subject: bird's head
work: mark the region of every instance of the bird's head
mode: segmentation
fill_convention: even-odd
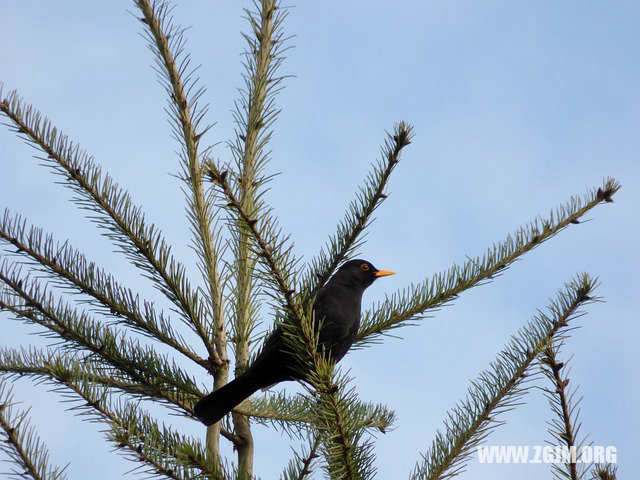
[[[354,285],[362,287],[363,289],[369,286],[378,278],[391,275],[396,273],[388,270],[380,270],[375,267],[368,261],[360,259],[357,259],[348,261],[341,265],[332,280]]]

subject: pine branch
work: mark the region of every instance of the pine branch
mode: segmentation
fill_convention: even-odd
[[[436,309],[455,300],[459,294],[470,288],[492,279],[520,257],[572,224],[580,223],[579,219],[598,204],[613,201],[612,197],[620,188],[620,184],[612,178],[605,180],[603,187],[592,190],[582,197],[574,197],[566,204],[551,212],[548,218],[539,217],[506,238],[504,242],[493,246],[482,256],[471,259],[463,266],[453,265],[448,271],[437,274],[420,285],[413,285],[395,293],[372,311],[366,311],[357,338],[358,346],[378,342],[380,338],[391,330],[406,325],[413,320],[420,320],[425,311]]]
[[[0,372],[10,377],[15,376],[29,376],[54,380],[64,383],[75,375],[79,374],[93,384],[101,386],[111,390],[117,390],[143,399],[156,398],[162,401],[167,401],[163,398],[155,396],[156,392],[149,392],[149,388],[135,381],[129,376],[118,370],[106,367],[79,354],[58,349],[48,350],[44,352],[31,348],[27,350],[0,349]]]
[[[0,448],[16,465],[7,478],[41,480],[62,480],[67,478],[64,472],[65,468],[52,467],[49,463],[49,453],[45,446],[37,436],[33,427],[29,426],[27,417],[29,412],[14,412],[13,394],[0,378],[0,427],[4,442]]]
[[[320,435],[315,434],[308,437],[308,444],[306,447],[303,445],[300,453],[294,451],[294,456],[290,461],[286,468],[281,475],[281,480],[303,480],[308,479],[313,472],[319,456],[318,453],[321,443]]]
[[[153,467],[151,474],[155,473],[170,476],[180,472],[180,477],[187,479],[203,479],[222,480],[230,477],[219,465],[218,459],[209,455],[200,441],[178,433],[165,425],[158,425],[149,414],[128,403],[124,408],[112,408],[112,416],[120,420],[112,423],[109,439],[120,448],[132,450],[135,445],[135,453],[129,453],[133,460],[147,463]]]
[[[204,368],[209,368],[209,363],[194,353],[181,337],[171,326],[171,320],[163,313],[157,314],[152,303],[144,301],[141,309],[138,295],[121,285],[109,274],[98,267],[66,242],[62,243],[55,242],[51,235],[44,235],[41,229],[32,226],[27,230],[26,221],[17,215],[12,218],[7,209],[0,222],[0,238],[17,249],[17,252],[25,255],[34,263],[41,266],[40,271],[46,273],[62,287],[69,287],[78,292],[93,297],[90,305],[109,312],[114,318],[116,322],[128,326],[145,335],[160,341],[173,348]]]
[[[372,440],[363,438],[365,431],[357,420],[358,415],[354,414],[357,408],[357,397],[353,388],[348,388],[348,383],[350,379],[336,374],[332,364],[327,364],[324,369],[320,369],[310,375],[310,383],[315,387],[317,403],[314,423],[323,441],[322,450],[326,461],[325,470],[328,478],[345,479],[365,479],[372,478],[375,474],[373,448]]]
[[[302,358],[307,359],[316,378],[311,382],[320,394],[320,399],[324,401],[324,427],[332,434],[327,436],[334,444],[325,448],[331,475],[345,475],[349,478],[366,477],[372,475],[370,444],[366,442],[359,444],[362,432],[348,415],[348,408],[355,400],[355,395],[351,392],[344,393],[345,383],[334,377],[332,366],[328,369],[317,353],[313,330],[308,323],[308,316],[304,315],[301,305],[294,295],[294,290],[288,281],[286,271],[279,269],[279,264],[287,264],[291,250],[286,245],[286,239],[281,237],[279,231],[274,235],[267,235],[259,228],[266,225],[268,230],[273,228],[268,217],[262,217],[262,222],[252,218],[239,202],[229,185],[226,172],[222,172],[212,161],[210,175],[213,182],[217,183],[229,200],[229,205],[235,209],[240,219],[251,233],[255,243],[255,251],[263,263],[268,280],[279,294],[282,305],[289,314],[288,319],[283,325],[290,322],[292,329],[289,333],[297,347]]]
[[[334,363],[326,358],[323,352],[318,349],[318,334],[320,326],[315,324],[315,316],[312,312],[312,306],[307,306],[300,322],[293,315],[278,325],[282,329],[284,342],[299,362],[299,367],[307,382],[304,386],[313,397],[315,404],[313,408],[314,417],[312,421],[323,442],[323,453],[327,463],[326,468],[329,478],[337,478],[350,480],[371,478],[374,473],[372,446],[371,441],[363,439],[364,429],[358,420],[364,413],[357,411],[362,408],[353,389],[348,388],[349,379],[336,370]]]
[[[10,348],[0,349],[0,372],[10,377],[16,376],[20,377],[24,376],[45,377],[49,379],[56,379],[63,382],[70,378],[73,371],[77,372],[92,383],[111,389],[116,389],[135,396],[147,396],[147,389],[132,380],[121,372],[114,369],[108,369],[76,353],[65,352],[64,349],[54,349],[43,352],[31,347],[31,348],[18,350]]]
[[[239,222],[250,232],[252,239],[251,245],[253,254],[257,256],[261,267],[260,276],[266,284],[271,289],[273,297],[277,299],[283,309],[295,315],[299,319],[303,318],[302,307],[295,295],[296,275],[295,269],[297,261],[293,255],[293,245],[290,241],[288,236],[284,235],[275,218],[271,215],[269,210],[263,210],[258,218],[253,217],[250,212],[243,207],[238,196],[231,187],[228,177],[228,170],[223,170],[210,159],[207,163],[209,170],[209,178],[222,192],[229,202],[228,205],[235,213]]]
[[[606,463],[608,464],[597,464],[592,470],[592,480],[617,480],[617,466],[612,464]]]
[[[211,125],[199,129],[208,107],[200,107],[198,102],[206,89],[197,86],[197,80],[193,78],[196,69],[191,69],[189,55],[184,52],[186,40],[183,34],[184,29],[172,23],[170,3],[163,1],[136,0],[135,3],[142,13],[150,48],[156,56],[156,69],[159,78],[166,90],[170,100],[169,114],[172,122],[174,137],[181,143],[182,178],[190,192],[187,198],[189,206],[188,214],[194,235],[195,249],[199,257],[201,270],[206,284],[206,295],[210,304],[210,312],[213,319],[212,331],[203,330],[199,333],[208,338],[213,337],[215,348],[210,351],[215,368],[223,367],[224,372],[214,372],[226,376],[228,360],[226,348],[226,337],[223,301],[223,289],[218,265],[221,259],[220,238],[214,231],[214,221],[213,202],[207,201],[203,184],[203,172],[198,151],[198,146],[201,138]]]
[[[315,417],[314,410],[316,406],[315,400],[304,395],[288,396],[280,394],[265,395],[261,398],[252,398],[238,406],[234,410],[244,415],[252,417],[256,423],[268,424],[285,432],[292,436],[297,436],[314,428],[313,422]],[[382,404],[363,403],[358,401],[353,412],[356,429],[374,429],[384,433],[390,428],[395,420],[395,413]]]
[[[446,479],[455,476],[463,471],[475,447],[484,441],[493,430],[504,422],[497,420],[499,415],[516,407],[530,387],[524,386],[524,380],[542,349],[551,341],[559,341],[566,335],[568,322],[582,315],[577,309],[594,300],[591,296],[596,284],[587,274],[581,274],[568,284],[549,305],[550,317],[541,312],[514,336],[490,367],[482,373],[477,380],[471,382],[467,397],[449,412],[445,421],[445,434],[438,431],[430,449],[422,457],[422,462],[416,466],[412,475],[412,480],[425,479]]]
[[[103,173],[101,169],[87,153],[52,126],[51,122],[29,105],[25,105],[15,91],[4,97],[0,84],[0,111],[11,121],[10,125],[32,145],[47,155],[41,158],[63,178],[63,183],[78,195],[73,199],[81,208],[92,212],[90,218],[104,229],[104,234],[118,245],[121,251],[154,282],[155,286],[174,304],[186,324],[201,337],[211,356],[214,352],[205,334],[203,323],[202,304],[187,280],[184,266],[175,260],[170,252],[170,248],[155,225],[148,226],[140,207],[135,206],[127,193],[108,175]]]
[[[543,389],[555,418],[549,423],[550,427],[549,431],[553,439],[552,445],[561,445],[566,446],[568,452],[574,449],[576,458],[566,463],[553,463],[552,467],[555,479],[563,479],[578,480],[585,477],[587,465],[583,463],[577,464],[577,455],[585,441],[578,441],[580,426],[576,409],[580,403],[580,399],[574,403],[573,399],[576,390],[569,387],[569,373],[566,367],[568,362],[560,362],[556,359],[559,354],[560,344],[556,343],[549,343],[540,353],[541,370],[553,385],[552,389]],[[565,378],[562,378],[561,371],[565,372]]]
[[[127,458],[141,465],[137,468],[152,476],[162,476],[176,480],[201,480],[203,477],[222,480],[227,477],[209,460],[198,441],[175,433],[166,426],[159,427],[148,414],[132,403],[116,404],[112,402],[107,388],[95,384],[83,374],[76,364],[64,379],[54,378],[62,386],[56,390],[77,401],[78,397],[84,401],[72,408],[76,415],[82,415],[92,420],[106,422],[109,428],[106,436],[119,449],[127,453]]]
[[[161,398],[190,413],[193,400],[202,396],[193,379],[187,375],[174,363],[170,363],[166,357],[158,355],[150,348],[144,348],[106,326],[98,324],[85,313],[79,313],[63,303],[54,301],[53,296],[42,291],[38,284],[26,278],[20,278],[19,273],[15,268],[9,268],[5,261],[0,267],[0,282],[5,284],[11,291],[0,291],[0,308],[13,313],[16,317],[45,327],[54,336],[63,340],[68,348],[87,352],[131,378],[147,389],[149,398]]]
[[[244,89],[240,90],[240,99],[235,102],[234,118],[236,125],[234,142],[228,142],[236,164],[237,176],[232,177],[240,208],[254,218],[260,218],[267,208],[262,198],[270,177],[264,177],[263,170],[269,159],[267,145],[271,135],[271,128],[279,112],[275,105],[275,95],[281,88],[283,77],[276,77],[276,71],[284,60],[282,24],[287,14],[280,7],[280,2],[273,0],[255,0],[254,5],[255,11],[244,9],[252,33],[243,35],[247,43],[247,48],[244,53]],[[248,367],[251,351],[250,345],[252,332],[255,328],[260,307],[259,290],[255,273],[256,260],[251,251],[252,233],[241,220],[232,225],[234,258],[235,262],[233,269],[235,275],[233,336],[236,358],[235,375],[239,376]],[[247,441],[238,451],[238,469],[241,476],[252,477],[253,442],[249,419],[236,411],[233,416],[235,431]]]
[[[0,349],[0,372],[10,376],[33,376],[43,378],[63,386],[73,387],[73,379],[81,378],[92,385],[110,390],[118,390],[136,397],[147,398],[154,397],[154,392],[149,392],[148,388],[133,380],[125,374],[114,369],[107,369],[101,365],[77,354],[66,352],[62,349],[56,349],[44,352],[32,348],[28,350]],[[222,435],[236,445],[240,440],[232,432],[222,429]],[[164,402],[164,398],[155,397]],[[190,408],[187,413],[191,414]]]
[[[289,241],[288,237],[283,235],[274,217],[272,217],[269,210],[262,209],[259,217],[253,217],[250,212],[242,203],[239,197],[232,189],[228,179],[228,171],[220,169],[213,161],[209,160],[207,164],[211,181],[218,186],[229,202],[228,207],[232,209],[235,214],[237,222],[241,229],[250,235],[251,240],[248,244],[253,254],[258,258],[261,269],[256,272],[270,290],[270,294],[280,305],[285,312],[294,319],[294,323],[300,325],[304,323],[304,317],[303,308],[295,294],[295,267],[296,261],[292,252],[293,246]],[[249,472],[248,468],[249,462],[244,460],[239,472],[241,478],[246,477]],[[247,449],[252,448],[252,441],[248,434],[248,423],[244,429]],[[241,455],[245,460],[252,452]],[[240,418],[236,417],[238,422],[243,422]]]
[[[390,175],[399,162],[403,148],[409,145],[413,136],[413,127],[403,122],[399,122],[394,126],[393,133],[388,133],[381,151],[380,159],[375,163],[365,179],[364,185],[360,187],[355,199],[351,202],[343,219],[337,226],[337,231],[324,246],[316,257],[311,260],[302,282],[302,290],[307,293],[306,298],[313,298],[318,289],[322,287],[339,265],[357,251],[364,242],[364,232],[373,220],[372,216],[374,212],[388,196],[385,191]]]

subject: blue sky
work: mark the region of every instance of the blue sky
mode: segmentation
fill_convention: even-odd
[[[365,307],[404,286],[479,254],[527,221],[612,176],[624,183],[613,204],[597,207],[588,216],[591,222],[571,228],[526,256],[493,282],[467,292],[452,305],[381,345],[350,353],[343,361],[363,399],[387,404],[399,414],[395,430],[378,437],[378,478],[405,478],[429,445],[446,412],[505,343],[575,272],[586,271],[599,278],[605,302],[590,306],[565,347],[564,356],[572,356],[571,384],[580,385],[582,430],[595,445],[617,445],[621,478],[637,478],[638,372],[638,242],[640,119],[640,4],[636,2],[467,2],[406,2],[305,2],[290,11],[286,30],[296,36],[281,73],[292,75],[278,100],[283,111],[277,123],[270,172],[279,172],[268,198],[286,231],[295,239],[297,253],[307,259],[314,255],[329,235],[378,152],[385,132],[401,119],[414,124],[417,134],[390,182],[390,199],[380,208],[361,256],[399,274],[378,282],[365,293]],[[178,164],[164,109],[167,100],[151,69],[152,58],[140,36],[141,26],[128,12],[133,2],[33,2],[3,2],[0,36],[0,81],[19,92],[85,148],[125,187],[175,246],[175,255],[195,269],[177,174]],[[82,250],[136,290],[157,299],[157,295],[68,200],[71,194],[31,157],[34,152],[5,128],[0,131],[0,204]],[[188,46],[211,105],[208,121],[218,123],[206,136],[210,143],[227,140],[233,132],[231,109],[240,83],[241,3],[184,1],[175,8],[176,22],[190,26]],[[118,478],[133,465],[109,449],[95,426],[65,413],[58,394],[25,379],[16,383],[16,396],[32,407],[32,419],[59,464],[70,462],[69,478]],[[551,418],[543,395],[534,389],[524,405],[502,417],[508,422],[488,439],[489,445],[540,445],[548,438],[545,421]],[[278,433],[256,428],[256,472],[264,478],[277,478],[291,452]],[[473,459],[462,479],[538,478],[549,475],[547,465],[480,465]],[[44,344],[31,328],[2,316],[2,346]],[[183,432],[202,432],[194,422],[180,422]],[[214,151],[219,158],[229,158],[222,144]]]

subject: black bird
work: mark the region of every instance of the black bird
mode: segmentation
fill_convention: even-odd
[[[360,324],[361,302],[364,290],[372,284],[377,278],[394,274],[394,272],[376,269],[370,262],[358,259],[345,262],[325,285],[317,293],[313,307],[316,324],[320,326],[318,347],[326,352],[331,360],[337,362],[348,352],[354,341]],[[226,385],[201,399],[194,407],[194,415],[207,426],[219,421],[236,406],[258,390],[269,387],[280,382],[290,380],[303,380],[306,375],[301,371],[298,358],[291,353],[284,340],[282,330],[279,326],[268,337],[261,351],[254,361],[242,374]]]

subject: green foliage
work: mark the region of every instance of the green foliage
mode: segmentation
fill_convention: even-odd
[[[48,480],[62,480],[67,478],[64,472],[65,468],[52,467],[49,463],[49,453],[43,443],[37,436],[34,428],[29,426],[28,417],[28,411],[16,412],[12,394],[10,390],[0,378],[0,433],[3,443],[0,444],[0,450],[6,453],[15,464],[8,478],[19,479]]]
[[[507,237],[504,241],[489,247],[483,255],[470,259],[461,266],[455,264],[447,271],[436,274],[419,285],[413,285],[395,293],[371,311],[365,312],[358,337],[360,345],[379,341],[381,336],[393,329],[419,319],[424,312],[442,307],[456,298],[461,292],[501,274],[503,270],[520,257],[571,225],[580,224],[579,219],[598,204],[613,201],[611,197],[620,189],[620,183],[610,178],[604,182],[602,187],[593,189],[581,197],[575,196],[567,203],[550,212],[548,218],[538,217]]]
[[[569,373],[568,362],[559,362],[558,357],[562,342],[550,342],[540,353],[541,370],[551,386],[543,389],[548,400],[550,408],[554,418],[548,422],[550,435],[552,439],[549,443],[554,446],[558,445],[575,449],[577,458],[586,439],[578,439],[581,425],[578,421],[578,413],[577,408],[581,400],[574,401],[576,388],[569,385]],[[560,479],[578,480],[585,477],[588,465],[584,463],[570,462],[552,463],[552,470],[555,478]]]
[[[185,268],[174,259],[158,228],[147,220],[139,207],[135,206],[126,192],[94,162],[93,158],[53,126],[50,121],[29,105],[25,105],[16,92],[10,92],[6,98],[0,84],[0,110],[12,123],[16,132],[46,156],[38,157],[47,163],[62,180],[62,184],[71,189],[76,195],[73,199],[81,209],[88,211],[88,217],[102,228],[102,233],[114,242],[133,264],[142,270],[161,292],[177,306],[183,320],[195,331],[201,333],[202,306],[185,275]]]
[[[45,335],[62,340],[67,348],[79,351],[94,358],[99,358],[105,365],[130,378],[146,388],[146,394],[153,398],[166,400],[179,407],[188,411],[191,401],[201,395],[193,379],[165,356],[160,356],[151,347],[143,347],[107,326],[95,321],[86,313],[77,311],[62,301],[56,301],[52,294],[47,294],[37,282],[26,277],[21,277],[19,269],[5,261],[0,266],[0,280],[5,288],[0,291],[0,308],[10,311],[18,318],[45,328]]]
[[[365,178],[364,185],[359,188],[355,199],[350,204],[343,220],[337,225],[336,232],[330,237],[328,242],[315,258],[311,260],[303,278],[301,290],[307,294],[307,298],[313,297],[316,292],[329,278],[339,265],[343,261],[355,254],[364,242],[363,234],[370,223],[374,212],[388,196],[385,190],[389,177],[399,162],[402,150],[411,143],[413,135],[413,128],[404,122],[400,122],[394,126],[393,133],[388,134],[381,152],[380,159],[372,165],[372,169]]]
[[[317,433],[308,438],[308,443],[302,446],[300,452],[294,451],[294,456],[286,467],[281,476],[281,480],[303,480],[308,478],[313,472],[319,456],[317,452],[321,442],[320,437]]]
[[[156,70],[159,79],[165,88],[169,99],[169,116],[173,130],[173,135],[180,144],[180,153],[182,173],[181,177],[187,186],[188,217],[191,223],[195,246],[199,259],[199,267],[204,277],[206,293],[210,308],[201,312],[207,314],[194,323],[210,354],[217,363],[220,357],[226,358],[226,354],[211,347],[208,339],[212,337],[212,330],[223,324],[222,313],[222,279],[219,272],[220,254],[220,238],[219,231],[213,228],[215,211],[213,197],[205,195],[204,174],[201,164],[198,148],[201,137],[211,126],[200,126],[206,111],[206,107],[200,107],[199,100],[205,90],[197,87],[190,65],[189,57],[184,52],[185,43],[184,30],[172,23],[169,4],[165,2],[157,2],[153,4],[145,0],[135,2],[142,13],[150,48],[156,56]]]
[[[432,445],[414,471],[411,479],[443,479],[452,477],[462,472],[475,447],[481,443],[501,422],[497,418],[500,414],[515,408],[531,386],[525,386],[525,380],[536,358],[549,342],[561,339],[566,332],[570,321],[581,315],[578,310],[581,306],[594,300],[591,295],[595,286],[595,281],[583,273],[567,285],[549,306],[549,315],[542,313],[535,317],[512,338],[504,349],[491,364],[469,387],[467,397],[447,413],[445,421],[445,433],[438,431]]]
[[[376,209],[387,197],[388,180],[413,137],[413,127],[399,121],[385,138],[380,154],[325,246],[305,266],[295,254],[293,242],[264,198],[273,174],[268,171],[272,130],[280,110],[275,101],[286,77],[279,73],[288,46],[283,27],[288,12],[277,0],[256,0],[246,16],[243,86],[234,108],[235,137],[227,141],[231,161],[213,159],[212,147],[201,146],[212,123],[205,121],[209,108],[201,103],[205,89],[197,84],[186,48],[185,29],[174,24],[167,1],[135,0],[159,79],[166,91],[172,133],[179,145],[180,172],[201,282],[174,257],[161,232],[131,200],[129,194],[82,149],[14,92],[5,94],[0,86],[0,112],[14,131],[39,151],[42,159],[74,193],[74,202],[171,303],[171,309],[206,348],[206,359],[177,331],[173,318],[126,286],[67,242],[61,242],[6,210],[0,222],[0,243],[19,260],[0,259],[0,308],[15,318],[39,326],[58,346],[53,349],[0,349],[0,373],[10,377],[26,376],[53,384],[56,391],[76,402],[73,413],[105,424],[107,439],[148,475],[176,479],[253,479],[253,439],[250,421],[272,427],[303,443],[282,473],[282,480],[309,479],[320,467],[330,479],[366,479],[375,477],[374,433],[388,431],[396,415],[385,406],[359,400],[352,379],[330,362],[318,345],[318,325],[312,314],[313,297],[340,264],[360,249]],[[449,412],[444,428],[413,472],[413,478],[450,478],[463,470],[473,450],[499,423],[498,414],[516,407],[531,384],[525,378],[539,356],[546,355],[549,376],[561,393],[547,391],[557,419],[551,425],[555,440],[575,442],[575,418],[554,354],[542,350],[561,342],[580,306],[590,302],[594,281],[584,274],[566,286],[551,305],[549,316],[541,313],[518,332],[490,366],[469,388],[467,397]],[[511,263],[573,224],[600,203],[609,202],[621,186],[609,178],[602,186],[531,222],[475,258],[391,295],[364,315],[357,340],[359,346],[376,343],[393,331],[452,301],[468,289],[501,275]],[[169,355],[156,352],[159,343],[212,375],[215,389],[228,382],[230,360],[226,343],[234,349],[236,376],[248,365],[261,306],[268,305],[307,378],[303,396],[267,395],[242,402],[222,424],[208,428],[206,445],[162,423],[142,409],[142,401],[154,401],[172,413],[190,418],[193,403],[204,394],[189,371]],[[33,478],[61,478],[62,472],[47,466],[47,455],[32,433],[12,433],[11,421],[23,424],[24,416],[4,416],[8,409],[2,406],[0,416],[9,439],[7,452]],[[220,458],[220,436],[231,442],[238,455],[237,465]],[[593,474],[602,479],[615,478],[615,469],[598,465]],[[1,405],[11,403],[0,389]]]
[[[304,395],[288,396],[284,394],[266,394],[260,398],[253,398],[248,402],[235,409],[246,415],[253,417],[255,422],[271,426],[293,436],[308,435],[308,431],[315,428],[313,411],[316,407],[315,401],[311,397]],[[395,413],[382,404],[374,404],[357,401],[353,410],[354,414],[354,420],[357,424],[357,429],[367,429],[379,431],[383,433],[392,427],[395,417]]]
[[[171,325],[172,321],[164,312],[157,312],[154,305],[150,302],[142,300],[128,288],[124,287],[113,277],[72,247],[68,242],[56,242],[52,235],[45,235],[41,229],[32,226],[27,229],[27,222],[18,215],[12,217],[7,209],[0,222],[0,238],[26,255],[32,267],[45,275],[56,285],[90,297],[90,304],[98,310],[109,314],[112,321],[132,328],[150,338],[158,340],[172,347],[197,363],[204,364],[204,360],[197,356]]]
[[[617,480],[617,466],[610,464],[603,464],[601,465],[596,465],[592,472],[592,480]]]

